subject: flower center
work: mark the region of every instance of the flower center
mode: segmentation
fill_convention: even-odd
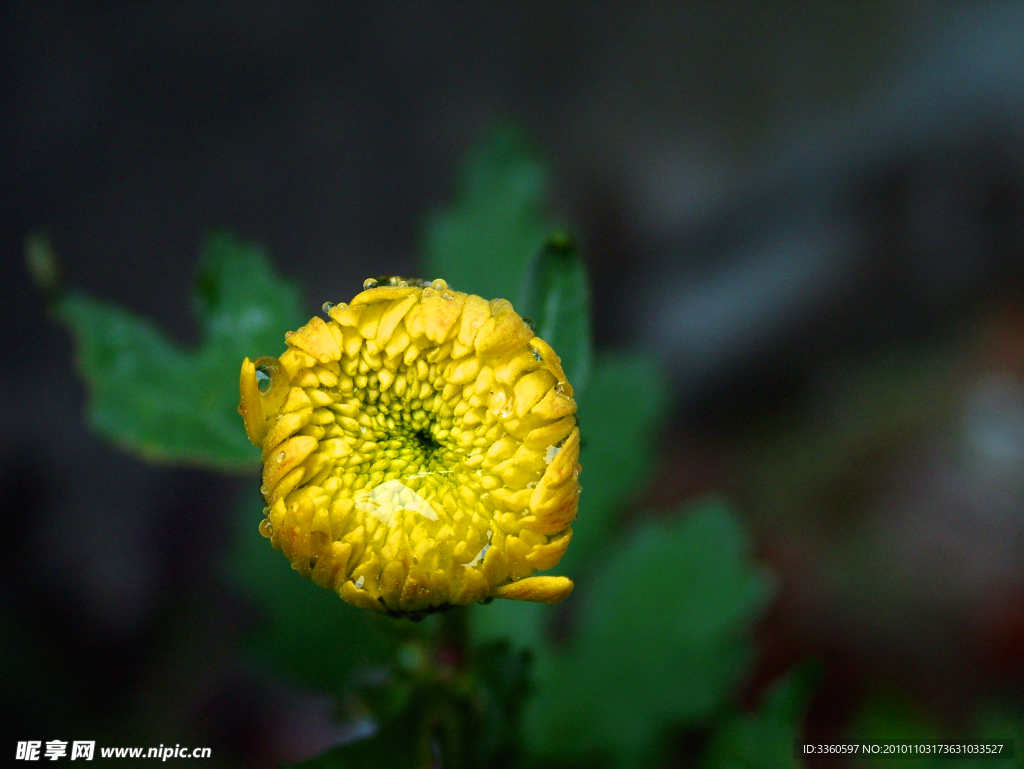
[[[435,486],[458,467],[465,453],[452,438],[454,408],[445,402],[430,383],[419,381],[421,372],[429,377],[430,371],[418,372],[415,367],[400,366],[395,373],[395,381],[388,390],[381,392],[379,371],[368,372],[364,386],[357,386],[350,395],[337,390],[328,393],[337,405],[331,409],[337,414],[334,427],[329,430],[332,436],[344,438],[363,461],[349,458],[348,466],[357,471],[350,488],[372,492],[377,486],[397,479],[416,492],[423,486]],[[345,419],[345,413],[354,415],[352,419]],[[424,481],[433,476],[433,482]]]
[[[441,447],[440,444],[435,440],[428,430],[420,430],[414,434],[414,438],[419,441],[420,446],[426,456],[428,456]]]

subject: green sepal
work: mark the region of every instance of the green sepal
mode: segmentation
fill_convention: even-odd
[[[552,347],[559,356],[568,382],[573,386],[576,398],[580,399],[585,391],[590,377],[593,356],[590,317],[590,293],[585,266],[572,236],[565,232],[557,232],[550,236],[529,262],[516,308],[520,316],[533,320],[535,333]]]

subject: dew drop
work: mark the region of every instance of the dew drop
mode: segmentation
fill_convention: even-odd
[[[527,484],[527,488],[531,489],[535,489],[539,483],[535,481]]]
[[[377,288],[379,284],[377,280],[372,278],[369,278],[364,281],[363,285],[363,289],[366,290]]]
[[[285,457],[285,452],[279,452],[277,456],[277,459],[279,462],[284,461]]]
[[[452,293],[448,291],[444,291],[441,295],[443,300],[450,301],[454,298]]]
[[[498,413],[498,416],[503,419],[508,417],[512,414],[513,410],[511,402],[506,403]]]
[[[334,304],[330,302],[325,302],[322,306],[322,311],[325,313],[330,313],[334,306]]]
[[[521,318],[527,326],[533,331],[536,332],[536,321],[532,318],[526,317]],[[537,355],[536,349],[533,354]],[[539,361],[539,355],[538,358]]]
[[[266,366],[261,364],[262,365],[256,367],[256,377],[258,388],[260,392],[265,392],[269,389],[271,382],[271,376],[269,370]]]
[[[362,589],[364,582],[364,576],[361,575],[358,579],[354,584],[357,589]]]
[[[434,296],[435,292],[428,287],[423,289],[422,296],[424,298],[428,298]]]
[[[532,353],[536,360],[538,361],[542,361],[542,358],[540,354],[536,349],[532,348],[531,349]]]
[[[556,395],[565,395],[565,382],[558,382],[554,388]]]
[[[259,525],[259,531],[262,536],[269,539],[273,536],[273,525],[269,519],[264,519]]]
[[[491,547],[488,541],[470,562],[463,564],[465,568],[475,567],[480,565],[484,560],[488,551]]]
[[[408,287],[408,282],[404,280],[400,280],[399,282],[398,280],[397,286],[401,288]]]
[[[269,490],[266,484],[262,484],[260,488],[261,494],[265,496],[269,493]]]
[[[445,291],[448,287],[447,283],[442,279],[436,279],[431,282],[430,287],[436,291]]]
[[[287,331],[285,335],[285,339],[288,340],[292,338],[295,332],[291,331]]]

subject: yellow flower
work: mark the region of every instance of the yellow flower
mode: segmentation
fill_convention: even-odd
[[[449,290],[446,283],[385,279],[386,286],[370,280],[349,304],[325,305],[330,323],[317,317],[285,338],[289,349],[278,358],[245,359],[241,369],[241,411],[250,440],[262,449],[262,491],[268,508],[260,529],[299,571],[354,605],[396,615],[420,615],[451,604],[468,604],[496,598],[556,603],[569,595],[574,584],[566,577],[532,576],[557,564],[569,542],[578,505],[579,439],[573,391],[552,348],[535,334],[505,299],[490,300]]]

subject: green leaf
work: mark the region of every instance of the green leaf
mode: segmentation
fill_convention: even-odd
[[[56,316],[70,327],[76,340],[78,367],[89,390],[88,418],[92,427],[127,450],[151,461],[199,465],[227,470],[254,469],[260,452],[248,442],[237,408],[239,371],[243,358],[277,353],[284,347],[283,334],[305,322],[298,290],[273,272],[265,251],[226,234],[211,236],[202,250],[193,302],[201,328],[202,343],[194,350],[181,349],[150,321],[115,305],[74,291],[57,296],[53,305]]]
[[[766,694],[759,711],[754,714],[738,712],[727,718],[713,733],[703,753],[701,765],[707,769],[796,769],[804,764],[793,755],[794,741],[798,739],[802,731],[802,720],[819,676],[819,667],[812,663],[793,671],[774,683]]]
[[[546,169],[529,147],[522,133],[511,127],[492,131],[471,153],[462,171],[454,205],[427,218],[425,230],[425,278],[444,278],[454,289],[488,298],[504,297],[512,300],[522,283],[527,264],[540,248],[554,227],[546,212],[548,177]]]
[[[750,627],[765,609],[771,592],[770,581],[749,563],[747,534],[730,508],[720,501],[708,500],[674,521],[646,523],[630,535],[593,576],[578,604],[578,632],[558,655],[539,659],[539,695],[527,712],[527,734],[540,754],[570,757],[613,755],[622,766],[634,766],[651,756],[658,736],[670,725],[692,724],[709,716],[725,704],[751,661]]]
[[[400,635],[411,623],[392,619],[346,604],[336,594],[295,573],[284,554],[274,550],[258,530],[263,502],[254,484],[241,496],[235,547],[228,564],[230,580],[261,613],[261,621],[245,642],[245,653],[255,664],[289,675],[316,690],[339,690],[348,684],[353,673],[361,668],[387,666],[401,639]]]
[[[614,535],[615,517],[625,503],[656,470],[656,453],[654,439],[663,422],[669,401],[667,384],[659,370],[649,358],[636,354],[615,353],[599,356],[590,386],[579,401],[579,418],[583,442],[580,461],[583,469],[580,479],[584,493],[580,497],[579,518],[573,525],[573,539],[563,558],[551,573],[578,578]],[[507,637],[517,645],[537,651],[543,645],[545,628],[553,613],[550,606],[514,601],[497,601],[472,613],[473,638],[477,643]]]
[[[586,270],[572,237],[563,231],[550,236],[529,263],[517,306],[519,314],[534,321],[536,334],[552,346],[559,356],[567,378],[580,398],[585,390],[589,379],[592,362],[592,350],[590,316],[590,298]]]

